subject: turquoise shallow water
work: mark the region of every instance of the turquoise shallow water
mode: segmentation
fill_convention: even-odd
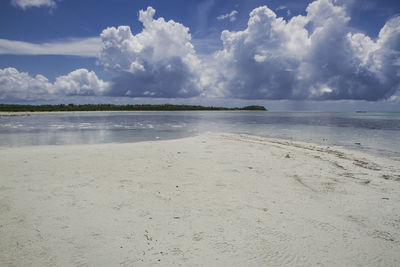
[[[332,145],[338,145],[354,149],[362,150],[369,153],[400,159],[400,113],[341,113],[319,112],[242,112],[232,111],[204,112],[198,111],[194,112],[90,112],[34,114],[22,116],[0,116],[0,146],[51,145],[108,143],[115,142],[131,142],[180,138],[199,134],[203,132],[221,132],[242,133],[274,138],[278,138]]]

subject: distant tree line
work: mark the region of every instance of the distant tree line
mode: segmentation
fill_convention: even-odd
[[[46,112],[69,111],[215,111],[242,110],[263,111],[267,111],[266,107],[261,106],[257,106],[253,105],[240,108],[212,107],[214,106],[208,107],[197,105],[174,105],[170,104],[152,105],[148,104],[128,105],[100,104],[88,104],[78,105],[72,104],[64,105],[66,104],[52,105],[22,105],[4,104],[0,104],[0,111],[5,112]]]

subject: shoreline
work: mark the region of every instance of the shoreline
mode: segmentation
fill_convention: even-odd
[[[71,113],[102,113],[100,112],[108,113],[125,112],[123,113],[134,112],[257,112],[280,113],[330,113],[337,114],[335,113],[352,114],[374,114],[378,113],[387,114],[392,114],[392,113],[396,114],[400,113],[400,111],[369,111],[365,113],[359,113],[355,111],[330,111],[308,110],[269,110],[265,111],[255,110],[107,110],[102,111],[100,110],[98,111],[33,111],[35,112],[29,111],[30,112],[24,111],[0,111],[0,116],[18,116],[40,114],[48,114]]]
[[[400,195],[400,167],[398,161],[347,149],[238,134],[209,133],[197,136],[178,139],[129,143],[17,147],[2,147],[0,151],[2,178],[0,205],[0,229],[2,236],[0,243],[0,265],[37,266],[66,265],[158,265],[162,266],[191,265],[332,265],[395,266],[400,264]]]
[[[198,137],[204,135],[228,135],[249,136],[254,138],[258,138],[271,143],[275,143],[274,142],[288,145],[301,146],[305,147],[310,146],[319,147],[320,150],[327,150],[331,149],[335,150],[340,150],[351,154],[352,152],[356,153],[363,154],[368,157],[372,157],[386,159],[396,161],[400,161],[400,156],[392,156],[386,155],[382,152],[369,152],[358,145],[345,147],[346,146],[331,144],[326,144],[315,142],[302,141],[296,140],[289,138],[280,138],[266,137],[258,135],[254,135],[239,133],[217,132],[204,132],[189,136],[183,136],[174,138],[164,139],[160,139],[158,138],[149,140],[145,140],[126,142],[114,142],[100,143],[84,144],[80,143],[74,144],[58,144],[36,145],[27,145],[5,146],[0,146],[0,150],[6,149],[23,148],[55,147],[72,146],[90,146],[113,145],[132,145],[137,143],[152,142],[163,142],[168,141],[185,139]],[[388,151],[386,152],[396,153],[392,151]]]
[[[111,110],[107,111],[43,111],[27,112],[23,111],[9,112],[4,112],[0,111],[0,116],[23,116],[39,114],[49,114],[78,113],[117,113],[122,112],[120,113],[139,112],[281,112],[279,111],[268,111],[248,110]]]

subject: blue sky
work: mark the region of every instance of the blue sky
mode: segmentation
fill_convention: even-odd
[[[400,111],[400,5],[399,1],[375,0],[258,1],[231,1],[215,0],[195,1],[67,0],[5,0],[0,2],[0,103],[96,103],[101,102],[124,103],[179,103],[230,106],[234,105],[259,104],[275,109],[369,110]]]

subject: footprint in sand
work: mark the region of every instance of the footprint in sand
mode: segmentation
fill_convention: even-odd
[[[195,241],[199,241],[203,239],[204,235],[204,233],[202,232],[198,232],[200,233],[194,233],[192,239]]]
[[[369,235],[375,238],[379,238],[387,241],[395,241],[394,237],[388,232],[379,230],[376,230]]]

